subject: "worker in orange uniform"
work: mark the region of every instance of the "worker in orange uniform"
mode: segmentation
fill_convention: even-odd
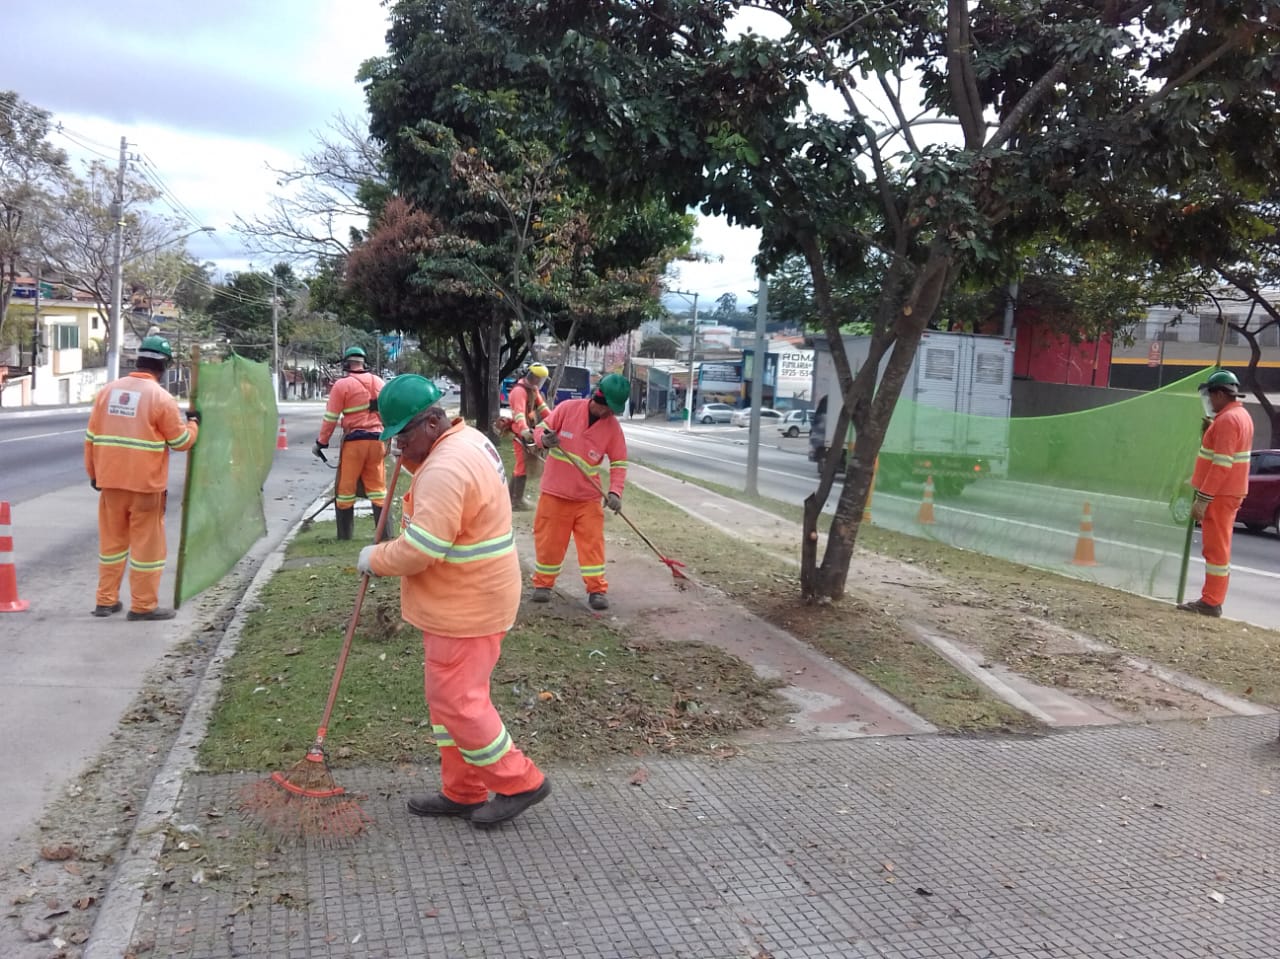
[[[528,510],[524,497],[527,480],[528,453],[525,448],[534,444],[533,429],[550,415],[550,409],[540,391],[549,374],[548,368],[539,362],[529,366],[525,373],[511,388],[508,395],[508,403],[512,416],[512,426],[514,461],[514,470],[509,486],[512,509],[519,511]]]
[[[1178,605],[1178,609],[1220,618],[1229,583],[1230,548],[1236,515],[1247,492],[1254,429],[1252,418],[1239,401],[1241,394],[1238,378],[1230,371],[1220,370],[1210,375],[1200,388],[1214,417],[1203,436],[1191,481],[1195,491],[1191,517],[1201,525],[1205,577],[1201,598]]]
[[[557,405],[543,425],[534,430],[537,444],[549,450],[534,521],[535,559],[532,602],[548,602],[572,536],[576,546],[579,566],[592,610],[608,609],[603,528],[603,505],[619,512],[628,463],[626,443],[617,415],[624,411],[630,394],[630,382],[619,374],[610,374],[603,377],[589,398],[565,401]],[[604,459],[608,458],[608,493],[601,482]]]
[[[397,375],[383,391],[380,407],[386,424],[383,440],[395,438],[404,463],[415,465],[411,488],[405,499],[405,531],[392,541],[363,548],[356,567],[368,575],[401,577],[402,618],[423,630],[425,696],[442,762],[440,793],[410,798],[406,806],[416,816],[466,816],[477,827],[490,827],[515,817],[550,794],[550,783],[534,763],[517,748],[490,699],[490,682],[504,635],[514,623],[520,601],[521,577],[512,530],[510,505],[500,454],[482,433],[449,416],[438,403],[442,391],[420,375]]]
[[[367,355],[362,348],[355,346],[344,351],[342,363],[346,374],[336,382],[331,390],[319,435],[312,452],[320,458],[340,420],[343,428],[335,501],[337,540],[351,540],[354,533],[354,514],[358,485],[361,480],[372,507],[375,530],[386,498],[385,449],[379,437],[384,426],[378,412],[378,397],[385,384],[381,378],[365,369]]]
[[[147,336],[138,347],[135,372],[106,384],[96,396],[85,437],[84,462],[92,487],[99,492],[99,579],[93,616],[106,617],[122,610],[119,593],[127,562],[131,600],[128,621],[170,620],[175,610],[158,606],[158,591],[167,553],[164,523],[170,452],[190,450],[198,436],[199,413],[189,410],[185,421],[176,401],[159,382],[172,359],[171,346],[160,336]]]

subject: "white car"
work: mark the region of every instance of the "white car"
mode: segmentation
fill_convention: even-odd
[[[743,408],[733,411],[731,421],[731,425],[742,427],[750,426],[751,419],[751,408]],[[761,408],[760,417],[762,425],[767,426],[781,422],[782,414],[770,408]]]
[[[729,423],[734,413],[733,408],[727,404],[714,402],[701,405],[695,413],[695,420],[703,424],[722,423]]]
[[[778,426],[779,432],[788,437],[794,438],[803,435],[811,434],[813,419],[813,412],[809,410],[792,410],[783,417]]]

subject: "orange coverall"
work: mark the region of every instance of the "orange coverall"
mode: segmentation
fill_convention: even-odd
[[[1207,504],[1201,524],[1202,552],[1205,564],[1205,576],[1201,601],[1212,606],[1221,606],[1229,589],[1230,549],[1236,515],[1247,492],[1254,429],[1252,417],[1237,399],[1219,411],[1203,437],[1192,478],[1197,499]]]
[[[513,418],[512,425],[514,464],[513,476],[519,477],[527,475],[527,456],[525,445],[520,438],[524,431],[535,427],[549,416],[551,412],[541,392],[522,380],[513,385],[508,395],[508,402]]]
[[[164,521],[170,450],[184,451],[193,447],[199,431],[196,422],[186,423],[176,401],[150,372],[137,371],[105,385],[97,395],[85,435],[84,458],[86,473],[99,490],[99,578],[95,602],[100,606],[113,606],[118,600],[127,560],[130,576],[131,612],[146,613],[158,607],[158,590],[167,554]]]
[[[344,436],[340,453],[335,500],[335,509],[350,510],[356,505],[358,482],[363,479],[364,489],[371,503],[381,508],[386,497],[385,448],[379,438],[383,425],[378,413],[369,410],[371,400],[379,395],[384,385],[382,378],[367,372],[349,372],[335,383],[330,393],[319,435],[319,443],[327,445],[341,419]]]
[[[534,432],[537,444],[548,429],[559,436],[560,444],[549,450],[534,521],[535,559],[534,587],[553,587],[561,570],[570,538],[575,542],[580,571],[588,593],[607,593],[603,528],[603,492],[623,493],[628,465],[625,437],[616,416],[603,417],[590,424],[588,398],[562,401]],[[608,490],[602,488],[601,479],[605,472],[602,462],[608,457]]]
[[[490,791],[510,795],[538,788],[545,776],[515,744],[490,699],[490,676],[500,654],[502,639],[515,620],[521,593],[521,575],[511,527],[511,509],[500,455],[484,435],[458,419],[436,442],[426,460],[414,473],[409,493],[404,500],[407,523],[401,536],[376,547],[369,564],[377,576],[402,576],[402,617],[423,631],[425,696],[441,760],[442,794],[457,803],[487,802]]]

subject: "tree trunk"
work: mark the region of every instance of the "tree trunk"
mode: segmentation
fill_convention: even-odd
[[[843,404],[846,410],[852,408],[856,432],[855,446],[847,466],[845,483],[833,519],[822,564],[814,579],[813,599],[822,603],[842,598],[860,523],[874,475],[874,468],[905,379],[915,359],[920,337],[937,309],[947,282],[951,262],[950,251],[944,240],[936,239],[904,302],[899,303],[896,284],[886,284],[884,296],[891,304],[882,299],[880,314],[886,315],[886,306],[893,305],[895,316],[892,333],[893,348],[878,384],[874,378],[880,359],[874,348],[857,376],[851,379]]]

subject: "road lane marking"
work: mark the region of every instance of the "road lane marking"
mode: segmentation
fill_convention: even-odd
[[[71,434],[77,434],[84,435],[85,429],[77,429],[75,430],[70,430],[39,434],[0,440],[0,444],[17,442],[27,440],[31,440]]]

